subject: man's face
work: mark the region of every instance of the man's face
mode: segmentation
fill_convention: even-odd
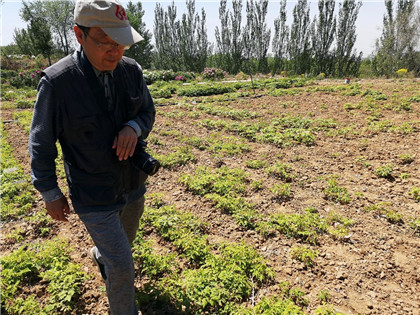
[[[124,47],[118,44],[113,40],[99,27],[91,27],[87,36],[76,26],[75,26],[74,30],[78,41],[83,47],[84,52],[91,63],[98,71],[110,71],[114,70],[124,54]]]

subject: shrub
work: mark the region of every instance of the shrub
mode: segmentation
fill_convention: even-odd
[[[203,72],[201,74],[203,78],[203,79],[212,80],[219,80],[225,78],[227,75],[227,73],[221,69],[215,68],[205,68]]]

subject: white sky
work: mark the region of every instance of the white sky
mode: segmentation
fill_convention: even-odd
[[[376,39],[380,38],[382,27],[382,22],[385,11],[384,0],[362,0],[363,4],[359,12],[357,23],[357,34],[356,49],[363,52],[365,58],[374,50]],[[1,11],[1,27],[0,34],[2,46],[13,43],[13,35],[15,28],[26,28],[26,24],[20,18],[19,13],[22,6],[21,1],[9,0],[3,0]],[[201,13],[201,8],[205,9],[206,15],[208,40],[215,44],[214,30],[216,26],[220,26],[219,15],[218,13],[220,0],[196,0],[196,12]],[[148,30],[153,34],[154,12],[157,2],[166,10],[172,1],[170,0],[161,1],[142,1],[143,9],[145,12],[144,21]],[[272,30],[272,37],[274,33],[274,20],[279,16],[280,0],[270,0],[268,5],[267,24]],[[297,2],[298,1],[288,1],[286,9],[287,11],[287,20],[286,24],[290,26],[293,20],[292,13],[293,9]],[[180,19],[185,10],[185,1],[175,1],[177,9],[177,18]],[[318,15],[317,1],[312,0],[310,3],[310,9],[311,21],[315,14]],[[246,16],[245,11],[242,15],[242,26],[245,22]],[[336,1],[335,15],[338,16],[338,1]],[[243,9],[245,10],[247,0],[243,0]],[[231,9],[231,1],[228,1],[228,8]],[[126,7],[127,1],[122,0],[123,5]],[[132,0],[133,3],[138,1]]]

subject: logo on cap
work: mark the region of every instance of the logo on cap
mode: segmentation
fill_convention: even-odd
[[[116,16],[116,17],[122,21],[122,20],[126,20],[128,19],[125,11],[123,7],[119,5],[117,5]]]

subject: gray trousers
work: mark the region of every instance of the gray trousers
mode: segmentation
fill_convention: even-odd
[[[139,221],[144,210],[144,203],[145,199],[144,196],[125,206],[120,212],[116,211],[93,212],[89,213],[79,214],[79,217],[85,225],[97,249],[97,259],[103,262],[107,276],[106,287],[111,313],[113,315],[122,315],[139,314],[135,302],[134,273],[134,266],[131,249],[131,245],[135,238],[139,225]]]

